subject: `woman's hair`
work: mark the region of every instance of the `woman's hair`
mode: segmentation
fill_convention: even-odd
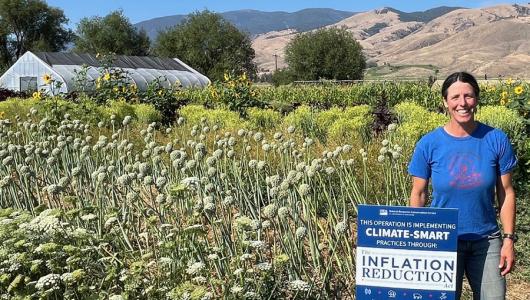
[[[479,99],[479,95],[480,91],[479,86],[474,76],[469,73],[465,72],[455,72],[447,77],[443,83],[442,86],[442,95],[444,99],[447,99],[447,91],[450,86],[454,83],[458,81],[465,83],[467,83],[471,85],[474,91],[476,99]]]

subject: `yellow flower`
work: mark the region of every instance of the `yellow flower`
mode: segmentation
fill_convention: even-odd
[[[4,119],[3,118],[5,114],[4,110],[3,112],[2,110],[0,113],[0,119]]]
[[[507,91],[503,91],[501,94],[501,98],[507,98],[508,94],[508,92]]]
[[[243,81],[246,81],[247,77],[246,73],[243,73],[241,77],[242,82]]]
[[[163,94],[163,90],[159,90],[158,93],[159,96],[162,96]]]
[[[34,99],[39,100],[41,99],[41,95],[40,91],[37,91],[33,93],[32,96]]]
[[[513,83],[513,79],[512,78],[508,78],[506,82],[509,86],[510,85]]]
[[[507,99],[505,98],[501,98],[500,101],[500,105],[504,106],[507,102]]]
[[[115,92],[119,92],[119,88],[118,87],[114,87],[113,90]]]
[[[50,84],[52,80],[52,79],[51,75],[47,74],[44,74],[42,78],[45,84]]]
[[[215,89],[211,89],[210,91],[211,97],[216,98],[217,97],[217,93]]]
[[[106,81],[110,80],[111,76],[110,73],[105,73],[105,75],[103,77],[104,80]]]
[[[514,90],[515,94],[519,95],[522,94],[523,90],[523,87],[521,86],[517,86]]]
[[[225,73],[224,75],[224,79],[225,81],[229,81],[230,77],[228,73]]]

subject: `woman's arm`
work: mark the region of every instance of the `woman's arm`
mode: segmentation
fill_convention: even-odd
[[[516,205],[514,189],[512,185],[512,176],[510,172],[501,176],[497,181],[496,188],[496,192],[500,210],[500,220],[502,224],[503,232],[513,234],[515,233]],[[503,245],[501,251],[501,256],[499,264],[499,268],[501,269],[501,275],[506,275],[512,270],[515,263],[514,241],[507,238],[503,240]]]
[[[413,180],[412,185],[412,189],[410,199],[410,206],[415,207],[422,207],[425,205],[427,198],[427,192],[428,180],[418,177],[413,176],[412,179]]]

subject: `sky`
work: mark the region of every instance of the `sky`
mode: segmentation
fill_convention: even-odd
[[[307,8],[327,8],[355,12],[366,11],[387,6],[406,12],[421,11],[440,6],[453,6],[473,8],[487,7],[502,3],[515,4],[526,4],[529,0],[521,1],[473,0],[460,1],[452,0],[448,1],[438,0],[405,1],[401,0],[375,0],[365,1],[345,0],[341,1],[337,0],[320,1],[312,0],[195,0],[181,0],[177,1],[167,0],[89,0],[48,0],[47,3],[51,6],[61,8],[70,21],[68,27],[75,28],[78,22],[84,17],[104,16],[113,11],[121,9],[133,24],[154,18],[173,15],[180,15],[207,9],[216,12],[222,12],[245,9],[252,9],[264,11],[280,11],[293,12]]]

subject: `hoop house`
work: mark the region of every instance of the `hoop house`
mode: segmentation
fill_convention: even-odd
[[[48,90],[49,86],[45,84],[43,77],[46,73],[57,82],[61,82],[60,89],[53,92],[69,93],[79,88],[74,79],[79,78],[78,73],[86,66],[86,81],[91,84],[101,75],[102,62],[94,55],[88,54],[53,52],[33,52],[27,51],[0,77],[0,87],[18,91]],[[206,87],[211,80],[176,58],[147,57],[118,55],[108,66],[122,70],[130,83],[135,84],[140,91],[145,90],[152,81],[157,80],[165,87],[178,84],[185,88],[196,87]],[[90,84],[86,86],[93,88]]]

